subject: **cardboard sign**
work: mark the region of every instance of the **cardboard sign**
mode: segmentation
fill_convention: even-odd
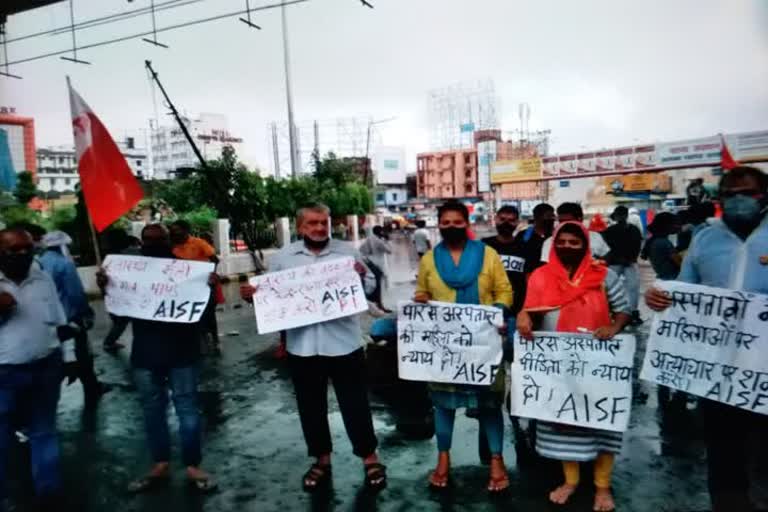
[[[514,416],[533,418],[558,423],[621,432],[627,430],[630,414],[632,394],[633,362],[635,350],[635,338],[630,335],[620,335],[610,340],[598,340],[590,334],[545,332],[535,332],[533,340],[526,340],[516,335],[514,342],[515,359],[511,366],[510,413]]]
[[[346,257],[324,262],[294,268],[251,278],[250,284],[257,289],[254,299],[254,306],[258,332],[262,334],[305,326],[361,313],[369,309],[360,277],[354,268],[355,258]]]
[[[207,305],[211,295],[211,289],[208,283],[210,274],[215,270],[214,263],[185,260],[122,255],[108,255],[102,266],[110,279],[106,291],[105,304],[109,313],[119,316],[156,321],[182,323],[195,323],[199,321]]]

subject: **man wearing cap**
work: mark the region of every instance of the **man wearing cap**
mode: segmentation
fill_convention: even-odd
[[[606,256],[606,262],[613,271],[624,279],[629,298],[633,325],[638,325],[642,323],[638,309],[640,283],[637,262],[642,247],[642,235],[639,229],[628,222],[629,214],[627,207],[621,205],[616,207],[611,216],[614,223],[602,233],[603,238],[610,248],[610,252]]]
[[[86,407],[93,407],[105,392],[109,391],[108,387],[99,382],[95,374],[93,359],[88,340],[87,331],[93,327],[94,313],[90,306],[76,267],[69,255],[68,247],[72,242],[71,237],[62,231],[54,231],[44,235],[42,239],[44,250],[43,254],[38,258],[43,270],[54,280],[60,301],[64,308],[68,323],[75,329],[75,352],[78,363],[78,376],[83,386]]]

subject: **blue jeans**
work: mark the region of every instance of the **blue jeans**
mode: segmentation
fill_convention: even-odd
[[[502,413],[500,408],[487,409],[486,407],[478,410],[479,414],[480,430],[480,435],[484,435],[487,440],[491,455],[498,455],[502,453],[503,447],[503,438],[504,430]],[[452,444],[452,439],[456,410],[434,406],[434,414],[435,432],[439,451],[449,451]]]
[[[56,415],[63,375],[62,358],[60,350],[56,350],[51,355],[31,363],[20,365],[0,365],[0,508],[5,497],[6,467],[11,436],[11,417],[19,419],[29,439],[31,454],[31,464],[35,489],[38,496],[50,496],[58,493],[61,488],[59,465],[60,455],[56,425]]]
[[[182,447],[182,458],[185,466],[199,466],[201,462],[201,422],[197,398],[198,368],[194,366],[185,368],[153,369],[135,368],[133,372],[135,383],[139,392],[144,414],[145,430],[152,458],[155,463],[170,462],[170,437],[167,416],[170,393],[179,422],[179,431]]]

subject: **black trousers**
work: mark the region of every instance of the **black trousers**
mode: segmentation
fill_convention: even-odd
[[[75,354],[78,365],[78,377],[82,385],[86,399],[96,398],[101,389],[101,386],[95,373],[94,362],[89,343],[87,332],[84,328],[77,332],[74,339],[75,345]]]
[[[700,405],[705,419],[708,465],[708,485],[714,512],[746,512],[752,510],[749,500],[750,478],[750,468],[755,451],[759,446],[758,440],[768,432],[768,416],[763,415],[713,401],[702,399]],[[761,486],[766,486],[768,482],[761,482]]]
[[[374,453],[378,443],[373,429],[365,373],[365,357],[362,348],[348,355],[331,357],[321,356],[302,357],[290,354],[288,359],[292,375],[302,428],[309,455],[315,457],[332,453],[332,444],[328,418],[328,380],[332,381],[347,434],[353,447],[354,454],[364,458]]]

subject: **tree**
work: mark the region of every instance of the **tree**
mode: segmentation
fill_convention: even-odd
[[[31,172],[25,171],[18,174],[16,187],[14,194],[20,204],[26,205],[35,197],[39,194],[38,190],[34,182],[34,178]]]

